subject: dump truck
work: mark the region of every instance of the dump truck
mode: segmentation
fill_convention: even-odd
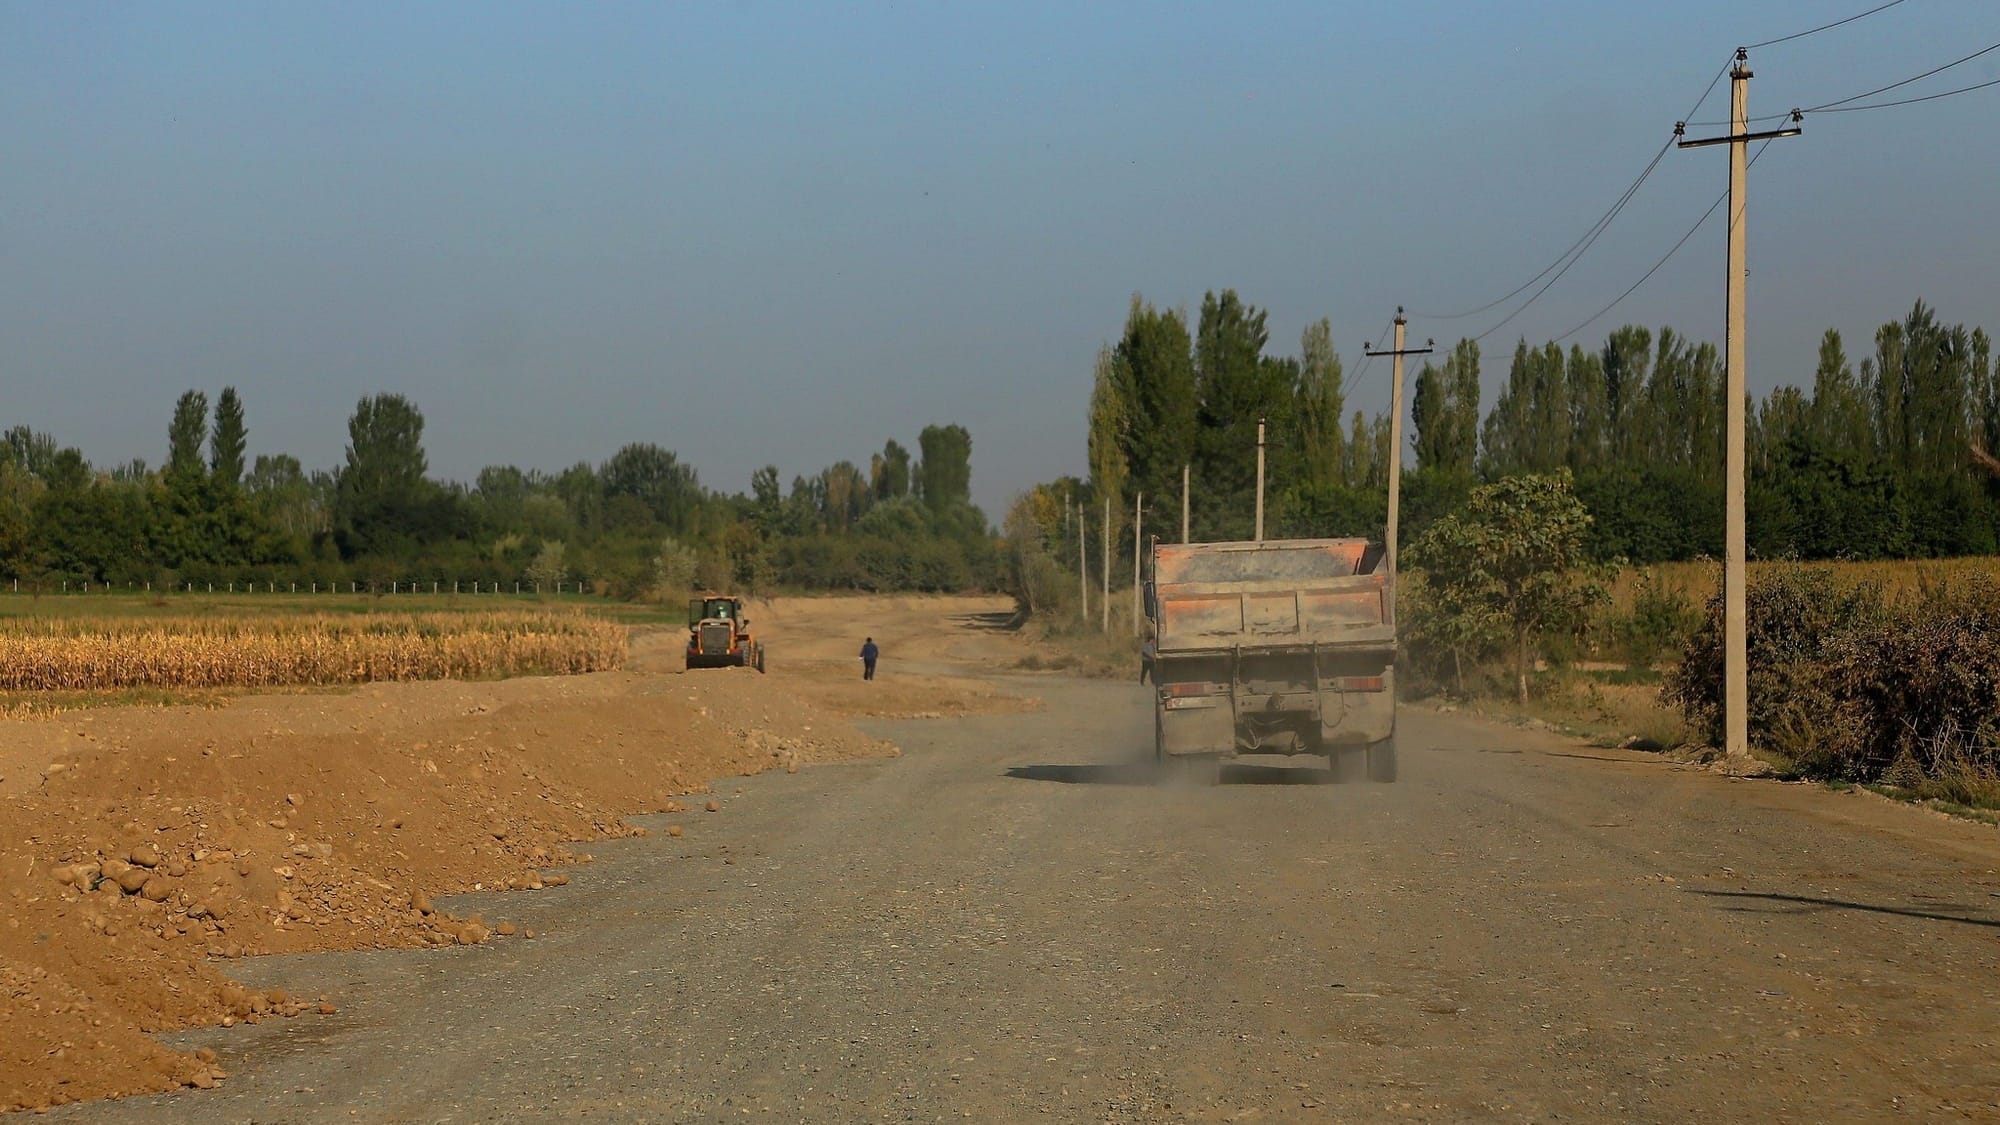
[[[761,673],[765,670],[765,649],[750,630],[750,622],[744,615],[744,599],[735,596],[707,593],[690,599],[688,611],[689,637],[686,652],[686,668],[752,667]]]
[[[1223,759],[1245,754],[1324,755],[1337,780],[1393,781],[1396,777],[1394,669],[1396,648],[1392,585],[1379,545],[1357,538],[1153,545],[1145,600],[1154,647],[1155,753],[1162,766],[1215,775]]]

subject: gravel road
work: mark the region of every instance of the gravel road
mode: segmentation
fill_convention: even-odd
[[[1400,784],[1334,786],[1309,766],[1233,765],[1216,788],[1155,784],[1141,688],[1038,678],[1045,713],[876,725],[905,755],[718,784],[723,811],[655,819],[686,829],[602,847],[568,887],[453,903],[540,929],[540,937],[446,951],[277,957],[239,966],[249,981],[333,996],[339,1014],[178,1037],[216,1047],[232,1076],[223,1089],[72,1107],[55,1115],[89,1121],[891,1120],[1599,1120],[2000,1119],[2000,833],[1864,797],[1720,777],[1451,715],[1405,711]]]

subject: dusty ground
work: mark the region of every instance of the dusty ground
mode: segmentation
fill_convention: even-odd
[[[1406,711],[1400,784],[1333,786],[1311,765],[1244,762],[1211,789],[1159,784],[1146,764],[1148,705],[1135,685],[985,674],[1008,663],[1007,640],[962,606],[871,603],[863,609],[885,650],[884,677],[959,661],[963,677],[1045,696],[1044,712],[862,724],[905,751],[720,784],[721,814],[640,818],[652,835],[608,842],[559,889],[459,896],[437,907],[536,928],[541,937],[424,952],[315,953],[228,963],[260,988],[331,1000],[337,1012],[170,1036],[176,1048],[212,1049],[231,1076],[223,1086],[61,1110],[83,1120],[706,1120],[754,1115],[794,1120],[1848,1120],[2000,1118],[2000,832],[1864,797],[1718,775],[1453,715]],[[771,615],[801,633],[794,654],[839,670],[800,683],[852,701],[849,611],[829,601]]]
[[[639,638],[627,672],[500,682],[376,685],[356,691],[251,695],[219,708],[103,708],[38,719],[0,719],[0,1022],[0,1109],[220,1081],[227,1071],[207,1060],[162,1049],[147,1032],[320,1012],[320,998],[244,990],[229,982],[230,961],[244,954],[483,942],[516,929],[502,918],[436,910],[430,896],[495,885],[534,889],[566,879],[572,843],[628,834],[620,815],[665,809],[718,776],[895,752],[847,723],[849,716],[958,714],[1024,705],[976,684],[904,673],[864,686],[835,665],[799,662],[823,610],[802,608],[794,649],[773,620],[773,675],[734,670],[681,674],[681,632],[663,629]]]

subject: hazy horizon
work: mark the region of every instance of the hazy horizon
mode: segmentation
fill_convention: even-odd
[[[1446,312],[1484,303],[1529,278],[1579,236],[1641,169],[1732,48],[1856,13],[1862,0],[1742,6],[1702,0],[1663,18],[1624,6],[1546,2],[1531,19],[1458,3],[1327,7],[1295,3],[1162,14],[1143,6],[1014,6],[978,13],[765,5],[303,9],[212,5],[176,10],[0,4],[0,142],[12,156],[0,205],[0,332],[8,342],[0,423],[45,429],[101,465],[164,460],[172,401],[185,388],[242,390],[255,453],[291,452],[313,469],[337,465],[355,400],[386,389],[419,404],[433,475],[467,482],[488,463],[556,470],[642,440],[673,448],[711,487],[738,493],[767,461],[786,481],[952,421],[973,433],[973,496],[996,521],[1008,496],[1037,481],[1084,469],[1084,410],[1095,352],[1119,332],[1130,295],[1193,310],[1207,289],[1232,288],[1270,313],[1271,352],[1294,355],[1303,326],[1326,315],[1350,372],[1397,307]],[[1838,327],[1858,361],[1877,326],[1924,298],[1945,320],[2000,328],[2000,233],[1984,221],[2000,164],[2000,88],[1894,110],[1807,117],[1804,137],[1775,143],[1751,173],[1751,390],[1810,380],[1820,333]],[[1826,33],[1753,51],[1752,114],[1844,97],[1906,78],[2000,39],[2000,13],[1973,0],[1919,0]],[[1535,344],[1571,328],[1645,272],[1727,184],[1722,151],[1671,151],[1630,208],[1571,273],[1484,345],[1487,404],[1519,336]],[[1664,270],[1576,341],[1590,348],[1627,321],[1721,342],[1723,232],[1719,214]],[[1925,94],[2000,77],[1998,51],[1884,98]],[[1452,322],[1412,317],[1411,336],[1448,343],[1498,321],[1498,311]],[[1372,413],[1387,406],[1386,365],[1375,366],[1351,402]],[[1695,119],[1726,115],[1725,82]]]

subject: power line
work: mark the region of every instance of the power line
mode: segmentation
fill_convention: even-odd
[[[1905,0],[1890,0],[1888,2],[1854,15],[1807,30],[1749,45],[1744,49],[1752,50],[1787,42],[1836,28],[1899,5]]]
[[[1472,339],[1484,340],[1504,327],[1541,297],[1572,268],[1626,207],[1672,145],[1671,138],[1667,143],[1604,215],[1550,264],[1509,292],[1474,308],[1449,314],[1413,313],[1415,317],[1433,320],[1454,320],[1484,312],[1506,303],[1540,282],[1542,286],[1497,323]],[[1839,111],[1853,103],[1913,83],[2000,48],[2000,43],[1915,77],[1868,92],[1818,106],[1811,110],[1794,109],[1786,112],[1749,118],[1745,124],[1773,121],[1789,117],[1797,120],[1804,112]],[[1904,0],[1888,0],[1862,12],[1808,29],[1752,44],[1742,50],[1762,48],[1789,42],[1847,25],[1901,4]],[[1706,101],[1735,61],[1733,54],[1714,75],[1679,124],[1682,129]],[[1921,98],[1898,102],[1851,106],[1854,110],[1880,108],[1932,99]],[[1943,97],[2000,84],[1996,81],[1932,96]],[[1734,121],[1702,124],[1736,125]],[[1664,258],[1654,269],[1664,264]]]
[[[1788,118],[1808,111],[1802,109],[1794,109],[1777,113],[1746,117],[1745,124],[1754,124]],[[1682,121],[1683,126],[1700,128],[1705,127],[1733,127],[1733,122],[1726,120],[1711,120],[1707,121]]]
[[[1995,43],[1973,53],[1918,75],[1864,93],[1806,108],[1802,112],[1824,112],[1914,83],[2000,49],[2000,43]]]
[[[1685,116],[1691,117],[1707,99],[1721,79],[1731,68],[1734,62],[1733,53],[1718,70],[1700,96]]]
[[[1538,290],[1497,323],[1472,339],[1479,342],[1496,333],[1538,300],[1572,268],[1617,217],[1663,158],[1667,150],[1672,147],[1674,139],[1670,138],[1632,187],[1605,217],[1574,256]]]
[[[1747,123],[1759,123],[1812,113],[1830,113],[1882,108],[1905,105],[1947,97],[2000,84],[1999,79],[1926,96],[1858,106],[1853,103],[1909,85],[2000,49],[1999,42],[1971,54],[1915,76],[1863,93],[1809,107],[1746,118]],[[1732,122],[1722,121],[1684,122],[1696,126],[1730,126]]]
[[[1994,79],[1974,85],[1923,96],[1887,102],[1839,106],[1819,111],[1831,113],[1851,112],[1895,107],[1931,101],[1990,87],[2000,84],[2000,79]]]
[[[1554,338],[1553,342],[1559,343],[1577,334],[1608,313],[1658,272],[1695,234],[1727,199],[1727,190],[1708,207],[1702,215],[1658,261],[1616,298],[1570,330]],[[1767,138],[1751,156],[1747,166],[1752,166],[1772,141]]]
[[[1832,113],[1865,111],[1927,102],[2000,85],[2000,78],[1933,94],[1878,103],[1851,104],[1873,96],[1908,85],[2000,49],[2000,42],[1973,53],[1913,77],[1871,91],[1806,109],[1797,109],[1784,113],[1748,118],[1749,122],[1769,121],[1816,112]],[[1577,334],[1608,313],[1658,272],[1716,212],[1727,198],[1726,192],[1714,201],[1702,215],[1658,261],[1612,301],[1570,330],[1555,338],[1555,342],[1562,342]],[[1749,158],[1752,166],[1771,142],[1767,138]],[[1883,9],[1877,8],[1861,14],[1866,15]]]
[[[1506,302],[1523,292],[1559,268],[1567,269],[1566,263],[1573,264],[1573,256],[1579,256],[1632,196],[1656,167],[1672,143],[1671,137],[1645,169],[1623,192],[1608,211],[1597,219],[1590,228],[1545,268],[1508,293],[1477,307],[1453,314],[1440,314],[1413,312],[1411,316],[1429,320],[1449,321],[1479,314]]]
[[[1364,343],[1364,360],[1356,371],[1343,375],[1341,390],[1343,403],[1347,397],[1352,387],[1362,379],[1372,364],[1374,357],[1371,353],[1376,349],[1376,344],[1372,341]],[[1394,323],[1393,319],[1374,339],[1382,341],[1393,328]]]
[[[1514,298],[1560,268],[1565,272],[1601,233],[1603,229],[1629,201],[1660,161],[1673,142],[1671,137],[1647,167],[1623,192],[1609,210],[1547,266],[1511,291],[1474,308],[1451,314],[1436,314],[1418,311],[1409,315],[1416,318],[1444,321],[1460,319],[1487,311]],[[1707,99],[1733,64],[1733,54],[1714,74],[1685,116],[1691,117]]]

